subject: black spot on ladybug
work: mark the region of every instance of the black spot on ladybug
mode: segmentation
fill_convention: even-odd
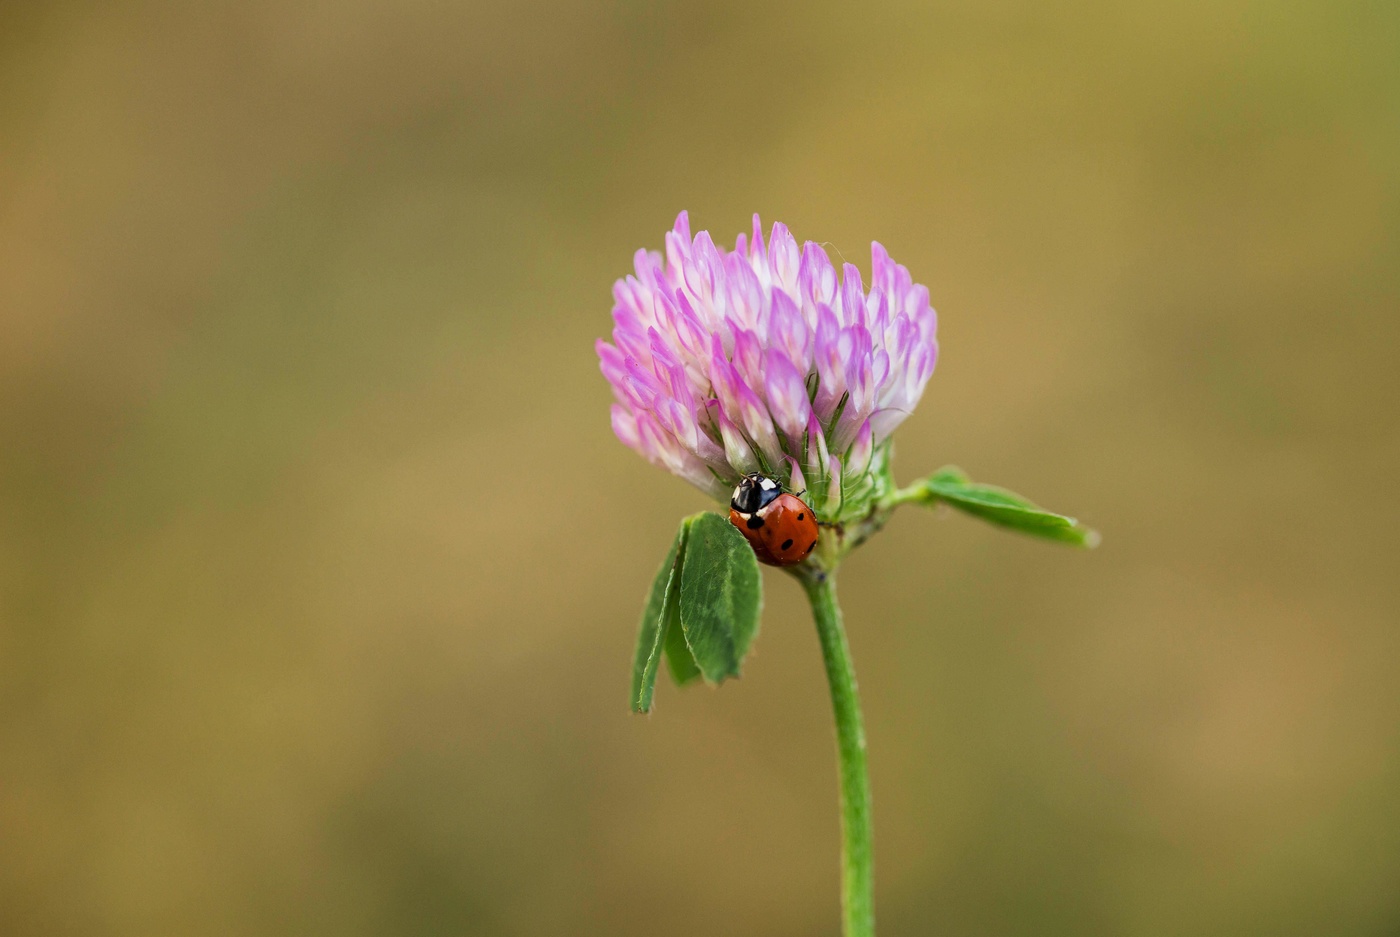
[[[746,525],[749,529],[754,530],[761,529],[764,525],[764,519],[754,514],[747,520]]]
[[[805,514],[801,512],[800,511],[796,518],[800,521],[804,519],[805,518]]]
[[[790,538],[783,542],[781,549],[786,550],[790,549],[792,546],[794,541]]]

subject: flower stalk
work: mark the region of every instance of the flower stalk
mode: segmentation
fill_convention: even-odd
[[[867,763],[866,744],[856,678],[837,597],[834,571],[803,570],[797,573],[810,602],[822,650],[836,727],[840,791],[843,936],[848,937],[874,937],[873,869],[874,865],[872,801]]]

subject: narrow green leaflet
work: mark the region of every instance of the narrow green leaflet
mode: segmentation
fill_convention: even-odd
[[[679,686],[684,686],[702,675],[686,642],[679,619],[679,602],[674,602],[670,607],[672,614],[667,618],[664,648],[669,671],[675,683]]]
[[[692,518],[683,520],[670,549],[653,582],[642,616],[635,650],[631,684],[630,705],[635,712],[644,713],[651,710],[658,668],[662,656],[668,622],[677,620],[678,616],[681,570]]]
[[[1099,540],[1097,532],[1083,526],[1073,518],[1044,510],[1023,497],[1000,487],[972,482],[960,469],[948,465],[922,482],[926,497],[920,499],[930,505],[942,501],[957,509],[991,522],[1035,536],[1086,547],[1096,546]]]
[[[758,629],[762,600],[761,577],[754,552],[741,533],[719,514],[707,512],[691,517],[680,577],[680,615],[685,641],[701,673],[708,682],[715,683],[739,674],[742,661]]]

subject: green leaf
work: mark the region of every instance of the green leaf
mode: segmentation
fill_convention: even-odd
[[[668,622],[678,621],[678,613],[681,571],[691,519],[687,518],[682,523],[664,561],[654,579],[642,616],[635,650],[631,684],[630,705],[635,712],[644,713],[651,709],[658,669],[663,650]]]
[[[1044,510],[1023,497],[1000,487],[972,482],[959,468],[948,466],[936,472],[922,483],[926,496],[920,500],[930,504],[942,501],[957,509],[985,520],[1035,536],[1086,547],[1095,547],[1099,541],[1098,533],[1081,525],[1074,518]]]
[[[669,616],[666,624],[665,645],[665,655],[669,671],[677,686],[684,686],[702,675],[686,642],[678,616],[679,602],[674,602],[670,607],[673,613]]]
[[[761,577],[754,552],[741,533],[720,515],[707,512],[691,517],[680,581],[680,615],[685,641],[701,673],[708,682],[717,683],[728,677],[739,675],[742,661],[758,629],[762,600]]]

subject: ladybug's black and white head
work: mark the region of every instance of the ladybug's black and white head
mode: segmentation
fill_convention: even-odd
[[[732,496],[731,507],[740,514],[753,514],[777,499],[781,493],[781,486],[773,479],[758,473],[752,473],[742,477]]]

